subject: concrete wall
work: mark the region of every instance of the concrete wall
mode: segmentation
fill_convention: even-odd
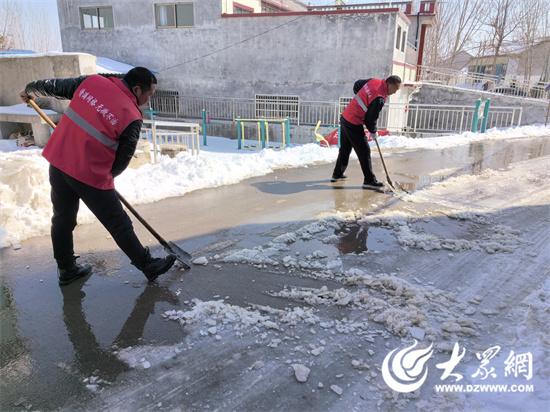
[[[7,106],[22,103],[19,97],[19,93],[30,81],[41,79],[70,77],[74,77],[84,74],[92,74],[96,72],[95,60],[95,56],[79,54],[63,55],[36,55],[9,57],[0,57],[0,106]]]
[[[304,100],[334,100],[342,96],[349,96],[354,81],[359,78],[391,75],[397,13],[358,14],[300,15],[269,17],[221,17],[222,2],[218,0],[195,1],[195,28],[156,29],[154,17],[154,0],[58,0],[63,47],[65,51],[81,51],[107,57],[134,65],[142,65],[157,71],[161,89],[177,90],[184,95],[239,97],[252,97],[256,94],[283,94],[298,95]],[[90,5],[98,6],[103,4],[113,6],[115,28],[111,30],[84,31],[80,28],[79,7]],[[285,26],[211,56],[202,58],[206,54],[286,23]]]
[[[424,104],[461,105],[474,106],[476,100],[480,98],[484,99],[491,98],[491,106],[512,107],[522,107],[523,111],[521,124],[526,125],[540,123],[544,123],[548,105],[548,101],[530,99],[508,96],[487,92],[463,89],[447,86],[427,84],[423,84],[418,93],[413,94],[411,103]]]

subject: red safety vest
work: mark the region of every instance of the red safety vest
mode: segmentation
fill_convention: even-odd
[[[55,167],[77,180],[99,189],[105,190],[114,188],[114,180],[111,173],[112,166],[115,159],[119,136],[131,122],[142,119],[142,115],[135,97],[122,80],[114,77],[107,78],[99,75],[92,75],[85,79],[78,87],[67,110],[54,131],[43,151],[43,156]]]
[[[364,117],[370,103],[380,96],[386,101],[388,91],[386,81],[383,79],[371,79],[362,87],[347,106],[341,115],[350,123],[356,125],[362,125],[364,121]]]

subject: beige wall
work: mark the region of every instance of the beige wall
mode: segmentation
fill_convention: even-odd
[[[19,96],[19,92],[31,81],[40,79],[57,78],[76,77],[85,74],[92,74],[96,73],[96,59],[94,55],[73,53],[75,54],[70,54],[26,56],[20,56],[0,57],[0,106],[8,106],[21,103]]]

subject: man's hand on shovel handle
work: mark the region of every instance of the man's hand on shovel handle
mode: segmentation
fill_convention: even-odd
[[[24,89],[23,91],[21,91],[19,95],[23,102],[28,104],[29,100],[33,100],[34,99],[33,96],[29,95]]]

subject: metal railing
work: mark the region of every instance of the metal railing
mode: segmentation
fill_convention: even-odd
[[[460,133],[471,130],[475,110],[475,106],[413,104],[389,104],[385,116],[381,116],[379,123],[379,128],[384,128],[390,131],[418,136],[427,135],[438,135],[454,133]],[[487,121],[487,128],[519,126],[521,121],[522,113],[522,107],[491,107]]]
[[[299,121],[299,96],[291,95],[259,95],[258,93],[255,97],[255,118],[265,118],[269,119],[288,118],[294,121]]]
[[[380,114],[378,124],[379,128],[414,136],[436,134],[460,133],[471,129],[475,105],[473,101],[471,106],[391,103],[386,105]],[[182,115],[187,118],[201,118],[204,109],[210,119],[232,121],[237,118],[255,118],[255,99],[207,98],[186,96],[181,98],[183,104]],[[298,101],[298,118],[289,118],[292,124],[300,126],[315,126],[319,120],[322,126],[335,127],[339,124],[340,115],[352,97],[342,97],[337,101]],[[487,127],[509,127],[519,125],[521,121],[522,107],[501,107],[495,106],[490,108]]]
[[[191,123],[174,121],[154,120],[144,120],[144,125],[142,128],[142,138],[152,141],[153,147],[153,161],[156,163],[163,151],[171,150],[178,151],[190,151],[192,155],[198,155],[200,152],[200,133],[201,129],[199,123]]]
[[[179,91],[161,90],[157,90],[151,99],[151,106],[156,113],[162,115],[169,116],[178,117],[180,104],[179,101]]]
[[[309,6],[307,8],[308,11],[325,11],[348,10],[365,10],[386,9],[390,9],[397,8],[403,12],[409,12],[412,5],[412,1],[394,1],[362,4],[340,5]]]
[[[439,84],[489,92],[506,95],[526,98],[543,99],[548,98],[543,84],[510,78],[504,78],[497,76],[479,73],[467,73],[449,69],[420,66],[419,69],[420,73],[419,80],[426,83]]]

